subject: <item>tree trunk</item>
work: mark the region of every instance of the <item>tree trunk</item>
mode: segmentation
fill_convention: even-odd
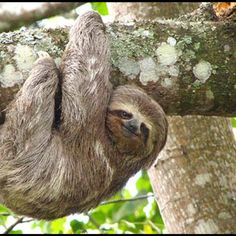
[[[149,169],[148,173],[150,178],[165,225],[169,233],[236,233],[236,227],[236,147],[231,124],[228,119],[217,117],[187,116],[185,117],[169,117],[169,133],[165,149],[160,153],[157,163]]]
[[[169,233],[236,233],[236,227],[235,221],[236,217],[236,146],[234,137],[229,119],[216,117],[190,116],[184,117],[168,117],[169,125],[169,132],[166,146],[159,156],[157,162],[148,172],[153,188],[166,228]],[[135,2],[132,8],[132,15],[136,15],[136,18],[144,17],[149,19],[148,10],[148,4],[143,2],[143,6],[148,11],[139,11],[140,6],[137,6]],[[116,4],[111,4],[112,11],[116,13],[117,19],[121,13],[116,7]],[[127,6],[123,2],[123,9]],[[153,17],[152,12],[150,12],[152,19]]]

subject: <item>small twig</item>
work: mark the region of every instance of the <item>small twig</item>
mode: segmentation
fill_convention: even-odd
[[[157,231],[160,235],[161,231],[151,220],[148,220],[147,223],[149,223],[150,226],[155,230],[156,230],[156,233]]]
[[[22,223],[24,218],[25,217],[22,217],[18,219],[10,226],[9,226],[3,234],[7,234],[12,230],[13,230],[14,227],[18,224]]]
[[[1,213],[0,216],[10,216],[12,214],[6,213]]]
[[[134,201],[148,198],[149,197],[155,197],[155,195],[153,194],[149,194],[151,195],[141,195],[137,197],[131,198],[119,199],[115,200],[107,201],[102,202],[100,205],[104,205],[117,203],[129,201]]]
[[[26,223],[31,222],[35,219],[27,219],[29,220],[25,220],[20,223]]]

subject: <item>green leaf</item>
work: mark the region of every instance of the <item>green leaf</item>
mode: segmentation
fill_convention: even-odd
[[[9,213],[11,213],[11,211],[7,208],[2,205],[0,205],[0,212]]]
[[[137,180],[136,185],[137,190],[138,188],[139,194],[147,193],[148,192],[152,192],[152,188],[150,182],[146,171],[142,171],[142,176]]]
[[[232,118],[231,121],[233,127],[236,128],[236,118]]]
[[[149,224],[144,224],[144,229],[143,227],[144,234],[153,234],[154,232],[152,228]]]
[[[63,232],[64,230],[64,225],[66,222],[66,218],[64,217],[62,218],[60,218],[52,221],[51,224],[52,233],[56,233]]]
[[[131,217],[133,218],[135,215],[135,213],[137,209],[143,200],[140,200],[138,203],[134,201],[127,202],[123,204],[121,208],[113,215],[113,221],[116,222],[120,220],[130,216]]]
[[[103,15],[107,15],[109,14],[106,2],[91,2],[92,9],[96,11],[100,14]]]
[[[105,214],[101,211],[95,211],[97,212],[93,212],[92,215],[91,215],[94,220],[99,224],[101,224],[105,223],[106,219],[106,218]]]
[[[73,219],[70,223],[70,225],[74,233],[80,232],[82,231],[80,230],[85,228],[83,226],[85,225],[81,222],[79,222],[79,221],[74,219],[74,221]]]
[[[8,233],[10,234],[23,234],[22,230],[13,230]]]

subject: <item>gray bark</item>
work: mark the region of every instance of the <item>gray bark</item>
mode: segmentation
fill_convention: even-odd
[[[114,19],[118,19],[120,21],[132,19],[138,20],[143,19],[148,15],[148,19],[153,20],[155,20],[159,18],[164,18],[169,19],[178,17],[184,14],[189,13],[195,10],[199,7],[200,3],[201,2],[150,2],[146,3],[140,2],[108,2],[109,12],[114,18]],[[138,12],[138,14],[135,13]]]
[[[156,195],[159,208],[167,229],[169,233],[192,233],[196,234],[209,233],[236,233],[236,226],[235,222],[236,216],[236,145],[231,125],[228,119],[217,117],[188,116],[184,117],[169,117],[169,131],[166,146],[159,156],[156,165],[152,166],[148,172],[154,191]]]
[[[183,22],[171,20],[121,23],[116,23],[108,25],[107,31],[110,37],[112,54],[111,60],[112,64],[111,82],[116,86],[120,84],[134,83],[141,87],[162,105],[167,114],[174,115],[200,114],[205,115],[236,116],[236,45],[235,41],[236,35],[235,27],[236,23],[227,24],[222,22]],[[0,34],[0,110],[3,110],[12,99],[27,77],[33,63],[37,57],[36,52],[40,50],[47,51],[59,63],[62,53],[67,42],[68,29],[59,29],[55,30],[24,30]]]
[[[85,3],[83,2],[62,2],[52,3],[44,2],[39,6],[30,10],[25,9],[22,4],[22,7],[19,12],[19,3],[10,3],[12,4],[12,8],[8,9],[3,8],[5,3],[1,3],[0,6],[0,32],[4,32],[11,31],[17,29],[22,26],[26,26],[31,24],[39,20],[57,15],[64,12],[69,11]],[[16,4],[18,4],[17,9],[15,7]],[[38,3],[34,3],[37,4],[38,6]],[[23,4],[26,5],[26,3]]]

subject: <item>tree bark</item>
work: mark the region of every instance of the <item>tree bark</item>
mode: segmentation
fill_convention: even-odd
[[[236,227],[235,225],[236,213],[236,146],[234,137],[229,119],[216,117],[189,116],[183,117],[168,117],[169,125],[169,131],[166,145],[163,151],[161,152],[155,165],[150,168],[148,172],[154,192],[157,197],[157,201],[168,233],[236,233]],[[144,17],[149,18],[148,10],[144,13],[139,11],[140,6],[135,7],[135,3],[132,8],[132,15],[136,15],[136,18]],[[122,14],[114,3],[112,6],[117,15]],[[146,2],[143,6],[148,9]],[[216,55],[221,53],[215,51]],[[230,61],[231,65],[235,63]],[[125,8],[125,3],[122,8]]]
[[[108,24],[107,31],[110,37],[112,55],[111,59],[112,65],[111,81],[115,86],[126,83],[135,84],[141,87],[151,96],[162,105],[167,114],[172,115],[202,114],[207,115],[234,116],[236,115],[236,46],[235,40],[236,36],[236,23],[228,24],[221,22],[182,22],[170,20],[152,21]],[[2,111],[13,98],[15,94],[26,79],[39,50],[47,51],[59,64],[62,53],[67,42],[67,35],[68,29],[58,29],[56,30],[24,30],[0,34],[0,111]]]
[[[7,4],[5,3],[1,3],[0,6],[0,32],[6,32],[14,30],[22,26],[27,26],[39,20],[57,15],[64,12],[69,11],[85,3],[86,2],[69,2],[45,3],[45,2],[40,4],[38,3],[34,3],[35,7],[33,9],[27,10],[29,9],[24,9],[23,4],[21,7],[20,3],[7,3],[8,9],[3,8]],[[25,2],[24,5],[26,4]],[[16,10],[17,7],[17,12]],[[19,10],[20,7],[20,12]]]
[[[138,20],[142,19],[147,18],[146,16],[148,15],[148,19],[153,20],[155,20],[159,18],[167,18],[165,19],[175,18],[187,13],[189,13],[198,8],[200,4],[200,2],[191,2],[193,3],[185,2],[150,2],[146,3],[138,2],[118,2],[112,3],[108,2],[109,13],[115,18],[113,19],[118,19],[119,21],[130,20]],[[134,13],[138,12],[138,14]]]
[[[152,166],[148,172],[157,200],[166,227],[169,233],[193,233],[197,234],[208,233],[236,233],[236,226],[235,222],[236,216],[236,147],[231,125],[228,119],[217,117],[188,116],[184,117],[169,117],[169,130],[166,147],[159,155],[156,165]]]

